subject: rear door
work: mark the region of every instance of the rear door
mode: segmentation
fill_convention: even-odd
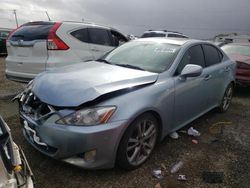
[[[27,73],[33,74],[37,74],[45,70],[46,62],[48,57],[47,46],[47,42],[48,34],[54,23],[50,22],[37,22],[25,24],[12,33],[9,38],[7,42],[8,57],[7,58],[7,67],[6,67],[9,71]]]
[[[95,27],[90,27],[89,29],[88,27],[89,34],[90,44],[90,49],[92,52],[94,59],[97,59],[104,55],[107,52],[113,49],[113,40],[112,42],[110,31],[107,29]]]
[[[206,93],[208,97],[208,108],[211,108],[216,106],[221,99],[224,92],[227,80],[228,76],[229,78],[230,71],[228,62],[222,62],[223,56],[221,52],[215,47],[211,45],[207,44],[203,44],[202,46],[204,53],[206,65],[206,67],[204,70],[204,79],[206,83],[205,83],[207,87],[204,88],[204,93]]]
[[[89,35],[88,28],[78,28],[70,33],[73,37],[74,39],[69,42],[72,47],[74,47],[70,49],[73,50],[78,57],[83,61],[93,60],[94,58],[92,51],[90,49],[89,39]]]

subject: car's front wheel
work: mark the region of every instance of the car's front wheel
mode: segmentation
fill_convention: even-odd
[[[158,132],[159,132],[158,122],[156,118],[151,114],[149,113],[145,113],[137,118],[128,128],[123,137],[121,141],[118,149],[117,158],[117,162],[120,167],[131,170],[137,168],[147,160],[155,146],[157,141]]]
[[[233,88],[234,90],[233,84],[230,84],[227,88],[222,99],[220,106],[218,108],[219,112],[221,112],[222,113],[227,111],[231,103],[233,95]]]

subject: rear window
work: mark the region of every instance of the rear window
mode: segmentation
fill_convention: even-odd
[[[140,37],[143,38],[156,37],[164,37],[167,35],[163,33],[149,32],[151,33],[145,33]]]
[[[19,28],[14,32],[11,35],[9,39],[9,40],[14,41],[22,40],[25,41],[41,40],[46,39],[48,38],[48,34],[51,28],[53,27],[54,23],[39,24],[35,24],[29,23],[27,24],[25,24]]]

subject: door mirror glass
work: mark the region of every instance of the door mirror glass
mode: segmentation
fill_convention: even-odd
[[[182,77],[186,77],[184,78],[189,77],[196,77],[201,75],[203,70],[203,68],[201,66],[193,64],[187,64],[183,69],[180,75]]]

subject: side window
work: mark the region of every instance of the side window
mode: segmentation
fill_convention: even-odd
[[[216,48],[210,45],[203,45],[204,54],[205,54],[206,65],[207,67],[215,64],[220,63],[222,58],[219,53],[220,53]]]
[[[88,30],[86,27],[85,29],[81,29],[71,32],[71,35],[77,39],[83,42],[87,42],[88,44],[89,41]]]
[[[176,37],[176,35],[174,34],[168,34],[168,37]]]
[[[113,42],[113,46],[117,47],[118,46],[119,46],[128,41],[128,39],[119,33],[113,30],[111,30],[111,34]]]
[[[183,69],[187,64],[192,64],[199,65],[203,67],[205,67],[205,64],[204,57],[202,49],[200,45],[195,45],[197,46],[190,47],[184,55],[177,68],[176,73],[175,75],[179,75]]]
[[[88,28],[89,32],[90,40],[91,43],[99,45],[112,46],[112,42],[111,41],[107,30],[99,28]]]

